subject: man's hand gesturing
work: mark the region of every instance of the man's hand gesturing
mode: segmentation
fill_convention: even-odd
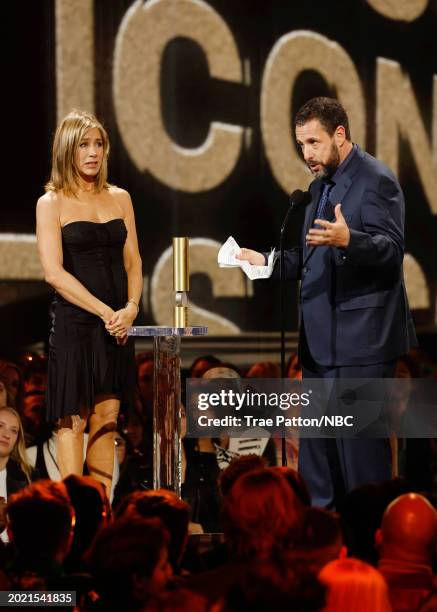
[[[314,224],[322,227],[317,228],[311,228],[306,237],[307,246],[333,246],[341,248],[345,248],[348,246],[350,239],[350,232],[343,215],[341,211],[341,204],[337,204],[335,207],[335,222],[330,222],[326,220],[318,219],[314,220]]]

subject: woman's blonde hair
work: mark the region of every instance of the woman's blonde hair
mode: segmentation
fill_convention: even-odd
[[[78,172],[75,162],[75,155],[81,141],[87,131],[96,127],[100,132],[103,143],[103,158],[101,167],[94,183],[96,193],[109,186],[107,179],[107,163],[110,147],[108,135],[103,126],[94,115],[83,111],[73,110],[62,120],[56,131],[53,143],[52,156],[52,167],[50,179],[44,190],[57,192],[61,190],[68,196],[76,196],[78,189]]]
[[[368,564],[356,558],[345,558],[332,561],[323,567],[319,574],[319,580],[328,587],[327,605],[322,612],[370,612],[392,612],[387,585],[380,572]]]
[[[31,482],[32,469],[29,463],[26,450],[25,437],[20,415],[14,408],[8,406],[0,408],[0,412],[6,411],[15,416],[18,422],[18,437],[10,456],[13,460],[17,462],[26,476],[29,483]]]

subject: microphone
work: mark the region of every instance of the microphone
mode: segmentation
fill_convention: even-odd
[[[284,305],[285,297],[283,283],[284,257],[283,244],[284,233],[291,213],[297,210],[304,208],[310,204],[312,197],[309,191],[304,192],[298,189],[292,192],[289,198],[290,204],[281,227],[279,247],[280,251],[280,309],[281,331],[281,375],[284,380],[286,375],[285,368],[285,303]],[[287,465],[285,438],[282,438],[282,465],[285,466]]]
[[[304,192],[298,189],[292,192],[289,198],[290,205],[283,222],[281,229],[281,238],[286,226],[288,222],[288,219],[292,211],[302,208],[304,208],[311,203],[312,197],[309,191]]]
[[[292,205],[293,203],[295,207],[305,207],[311,202],[312,198],[311,193],[308,191],[303,192],[303,191],[298,189],[291,193],[289,200]]]

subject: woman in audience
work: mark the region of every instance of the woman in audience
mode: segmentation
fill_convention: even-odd
[[[18,365],[10,361],[0,360],[0,375],[6,382],[6,386],[11,396],[12,402],[7,405],[11,405],[19,411],[21,411],[24,388],[23,375]]]
[[[5,511],[7,500],[10,495],[24,488],[31,481],[32,475],[32,469],[29,464],[26,452],[24,433],[20,417],[16,410],[10,407],[4,407],[0,409],[0,532],[0,536],[3,541],[8,541],[6,530],[4,529],[6,522]]]
[[[328,588],[328,599],[324,612],[392,612],[387,586],[381,574],[370,565],[354,558],[332,560],[320,571],[319,578]]]
[[[0,375],[0,408],[7,406],[13,406],[13,398],[8,388],[8,381],[4,376]]]

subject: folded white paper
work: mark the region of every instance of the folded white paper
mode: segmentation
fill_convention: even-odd
[[[219,251],[218,256],[218,261],[219,267],[225,268],[230,267],[240,267],[250,280],[262,279],[270,277],[273,269],[275,249],[272,249],[268,257],[267,266],[253,265],[248,262],[237,259],[236,256],[241,250],[234,238],[231,235],[222,246]]]

